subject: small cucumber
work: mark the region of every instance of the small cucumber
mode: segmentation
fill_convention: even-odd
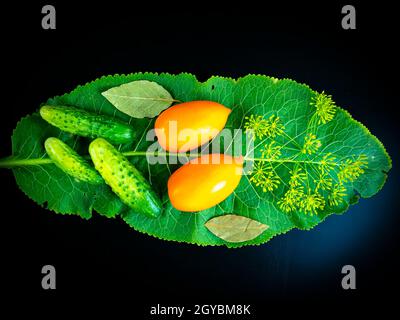
[[[117,194],[122,201],[137,212],[144,214],[150,217],[156,217],[161,213],[162,205],[160,200],[150,185],[142,175],[133,165],[128,159],[119,152],[108,142],[105,139],[97,138],[89,146],[89,152],[95,167],[101,175],[105,181],[111,188],[115,194]]]
[[[42,118],[52,125],[64,131],[81,136],[93,138],[102,137],[108,139],[111,143],[120,144],[131,142],[134,138],[135,134],[132,127],[124,123],[115,120],[107,116],[91,113],[77,108],[62,106],[55,106],[43,105],[40,110],[40,114]]]
[[[103,179],[93,167],[83,158],[79,155],[71,148],[66,144],[60,140],[54,137],[49,137],[45,142],[45,148],[48,155],[53,161],[56,166],[57,166],[66,173],[74,177],[79,180],[87,182],[93,184],[99,184],[103,183]]]

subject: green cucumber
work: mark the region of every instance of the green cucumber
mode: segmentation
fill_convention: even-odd
[[[147,181],[128,159],[119,152],[108,142],[105,139],[97,138],[89,144],[89,152],[96,169],[113,191],[124,203],[137,212],[155,218],[162,212],[162,205],[160,200]]]
[[[53,106],[45,105],[40,108],[40,114],[42,118],[52,125],[64,131],[81,136],[93,138],[102,137],[115,144],[121,144],[130,142],[134,139],[135,135],[133,128],[126,124],[115,120],[107,116],[92,113],[72,107],[62,106]]]
[[[55,165],[59,167],[63,171],[79,180],[87,182],[93,184],[100,184],[104,182],[102,178],[99,174],[89,163],[66,144],[62,141],[54,137],[51,137],[45,140],[45,148],[48,155]]]

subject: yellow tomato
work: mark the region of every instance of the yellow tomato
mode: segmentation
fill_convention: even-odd
[[[171,175],[168,181],[168,192],[172,205],[178,210],[191,212],[203,210],[213,207],[225,199],[232,193],[239,183],[241,178],[243,163],[242,157],[234,158],[228,155],[218,154],[208,154],[192,160],[182,166]]]
[[[175,105],[162,112],[158,117],[155,123],[155,131],[159,144],[166,150],[172,152],[185,152],[196,148],[214,138],[224,127],[231,110],[218,103],[210,101],[192,101]]]

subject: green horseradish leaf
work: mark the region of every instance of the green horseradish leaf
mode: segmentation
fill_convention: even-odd
[[[238,243],[247,241],[252,240],[258,236],[268,228],[268,226],[252,219],[240,215],[226,214],[228,215],[219,216],[212,218],[204,224],[214,235],[228,242]]]
[[[175,100],[171,97],[170,93],[157,83],[145,80],[137,80],[139,81],[134,81],[114,87],[102,92],[102,95],[120,111],[134,118],[143,118],[145,117],[152,118],[159,114],[162,111],[169,107]]]
[[[44,141],[51,136],[59,138],[83,156],[88,154],[89,139],[70,135],[61,131],[42,120],[37,112],[23,118],[18,124],[12,135],[12,156],[0,160],[0,167],[12,169],[18,185],[25,194],[39,204],[61,214],[77,214],[88,219],[94,211],[109,217],[120,217],[134,229],[161,239],[204,245],[222,245],[233,247],[265,243],[273,237],[295,228],[307,230],[317,225],[330,215],[343,213],[361,197],[368,198],[377,193],[383,186],[392,163],[381,143],[363,125],[356,121],[344,110],[337,106],[329,95],[315,92],[307,86],[288,79],[279,79],[256,75],[249,75],[236,80],[220,77],[213,77],[202,83],[190,74],[170,74],[136,73],[127,75],[106,76],[78,88],[71,92],[48,100],[46,105],[67,105],[110,116],[131,125],[137,132],[137,137],[133,142],[118,147],[148,180],[163,202],[163,210],[157,219],[149,218],[130,209],[104,184],[97,186],[76,180],[62,171],[47,158],[44,148]],[[167,90],[174,99],[184,102],[195,100],[211,100],[223,104],[232,110],[225,128],[236,138],[242,138],[242,143],[224,143],[221,152],[244,156],[246,170],[252,173],[242,176],[239,186],[227,199],[210,209],[194,213],[180,212],[172,207],[167,194],[167,181],[172,172],[181,165],[168,162],[152,164],[148,162],[149,148],[155,141],[147,141],[146,135],[154,125],[154,119],[144,118],[132,118],[116,109],[101,93],[110,89],[134,81],[153,81]],[[254,220],[269,227],[257,237],[240,242],[230,242],[213,234],[206,226],[207,222],[216,217],[233,213]]]

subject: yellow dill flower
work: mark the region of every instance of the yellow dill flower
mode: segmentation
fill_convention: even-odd
[[[274,160],[278,159],[281,154],[281,146],[276,145],[276,143],[275,141],[271,141],[268,145],[265,145],[266,148],[261,150],[262,159],[263,158],[273,160]]]
[[[278,203],[279,208],[286,213],[296,210],[296,206],[293,201],[293,200],[286,196],[287,193],[286,192],[282,199],[279,200]]]
[[[257,116],[251,115],[250,117],[246,116],[245,119],[246,121],[244,126],[246,133],[250,132],[259,139],[261,139],[265,136],[267,135],[267,131],[268,121],[264,119],[263,118],[263,117],[259,115]]]
[[[261,181],[266,180],[264,179],[268,176],[268,172],[270,171],[270,166],[266,163],[262,161],[256,161],[251,171],[251,174],[250,181],[255,183],[256,185]]]
[[[346,161],[340,165],[340,170],[338,174],[338,178],[340,182],[352,182],[356,180],[360,175],[364,173],[364,168],[366,168],[368,164],[367,157],[364,155],[359,155],[357,159],[356,160],[346,159]]]
[[[303,171],[301,167],[297,167],[289,171],[289,172],[291,175],[289,182],[289,185],[293,187],[300,185],[302,181],[304,181],[306,177],[306,175]]]
[[[328,95],[323,92],[321,93],[317,93],[312,99],[310,104],[315,106],[316,110],[316,114],[318,117],[318,124],[324,123],[322,124],[324,124],[332,120],[336,112],[336,107],[335,103],[332,99],[331,95]]]
[[[301,209],[307,214],[308,213],[312,215],[317,214],[317,210],[323,210],[325,206],[325,201],[323,197],[318,193],[310,193],[306,195],[305,195],[300,204]]]
[[[303,187],[301,186],[297,186],[299,187],[290,187],[283,196],[278,202],[278,205],[281,210],[287,213],[295,210],[299,207],[302,200],[304,196]]]
[[[280,118],[274,115],[273,115],[269,117],[267,126],[266,131],[267,129],[267,135],[270,137],[274,138],[279,135],[281,135],[284,131],[285,128],[283,124],[281,123]]]
[[[259,182],[256,186],[261,186],[264,193],[265,192],[270,191],[270,192],[277,188],[280,183],[280,181],[277,175],[277,174],[272,171],[270,171],[267,176],[264,180]]]
[[[307,154],[307,153],[310,154],[315,153],[321,146],[321,142],[317,139],[316,135],[312,133],[308,133],[305,137],[305,141],[302,149],[302,153]]]
[[[318,192],[318,190],[330,190],[332,186],[332,180],[328,175],[327,173],[320,173],[318,179],[314,180],[315,185],[316,183],[315,192]]]
[[[263,116],[258,115],[258,116],[251,115],[250,117],[246,116],[245,119],[246,121],[244,127],[247,132],[252,132],[258,139],[262,139],[265,137],[269,137],[274,138],[277,136],[282,134],[285,127],[281,122],[279,117],[274,115],[270,116],[268,120],[264,119]]]
[[[327,173],[333,169],[335,165],[335,160],[336,158],[330,153],[326,153],[320,161],[319,168],[323,174],[326,173]]]
[[[328,197],[329,204],[332,206],[336,206],[342,202],[344,201],[344,197],[348,194],[346,194],[346,189],[343,185],[342,183],[339,183],[334,185],[331,192]]]
[[[269,164],[267,164],[261,161],[255,161],[253,169],[251,173],[252,175],[249,180],[255,184],[255,186],[259,186],[262,188],[263,192],[272,191],[277,188],[280,183],[279,177],[272,169]]]

